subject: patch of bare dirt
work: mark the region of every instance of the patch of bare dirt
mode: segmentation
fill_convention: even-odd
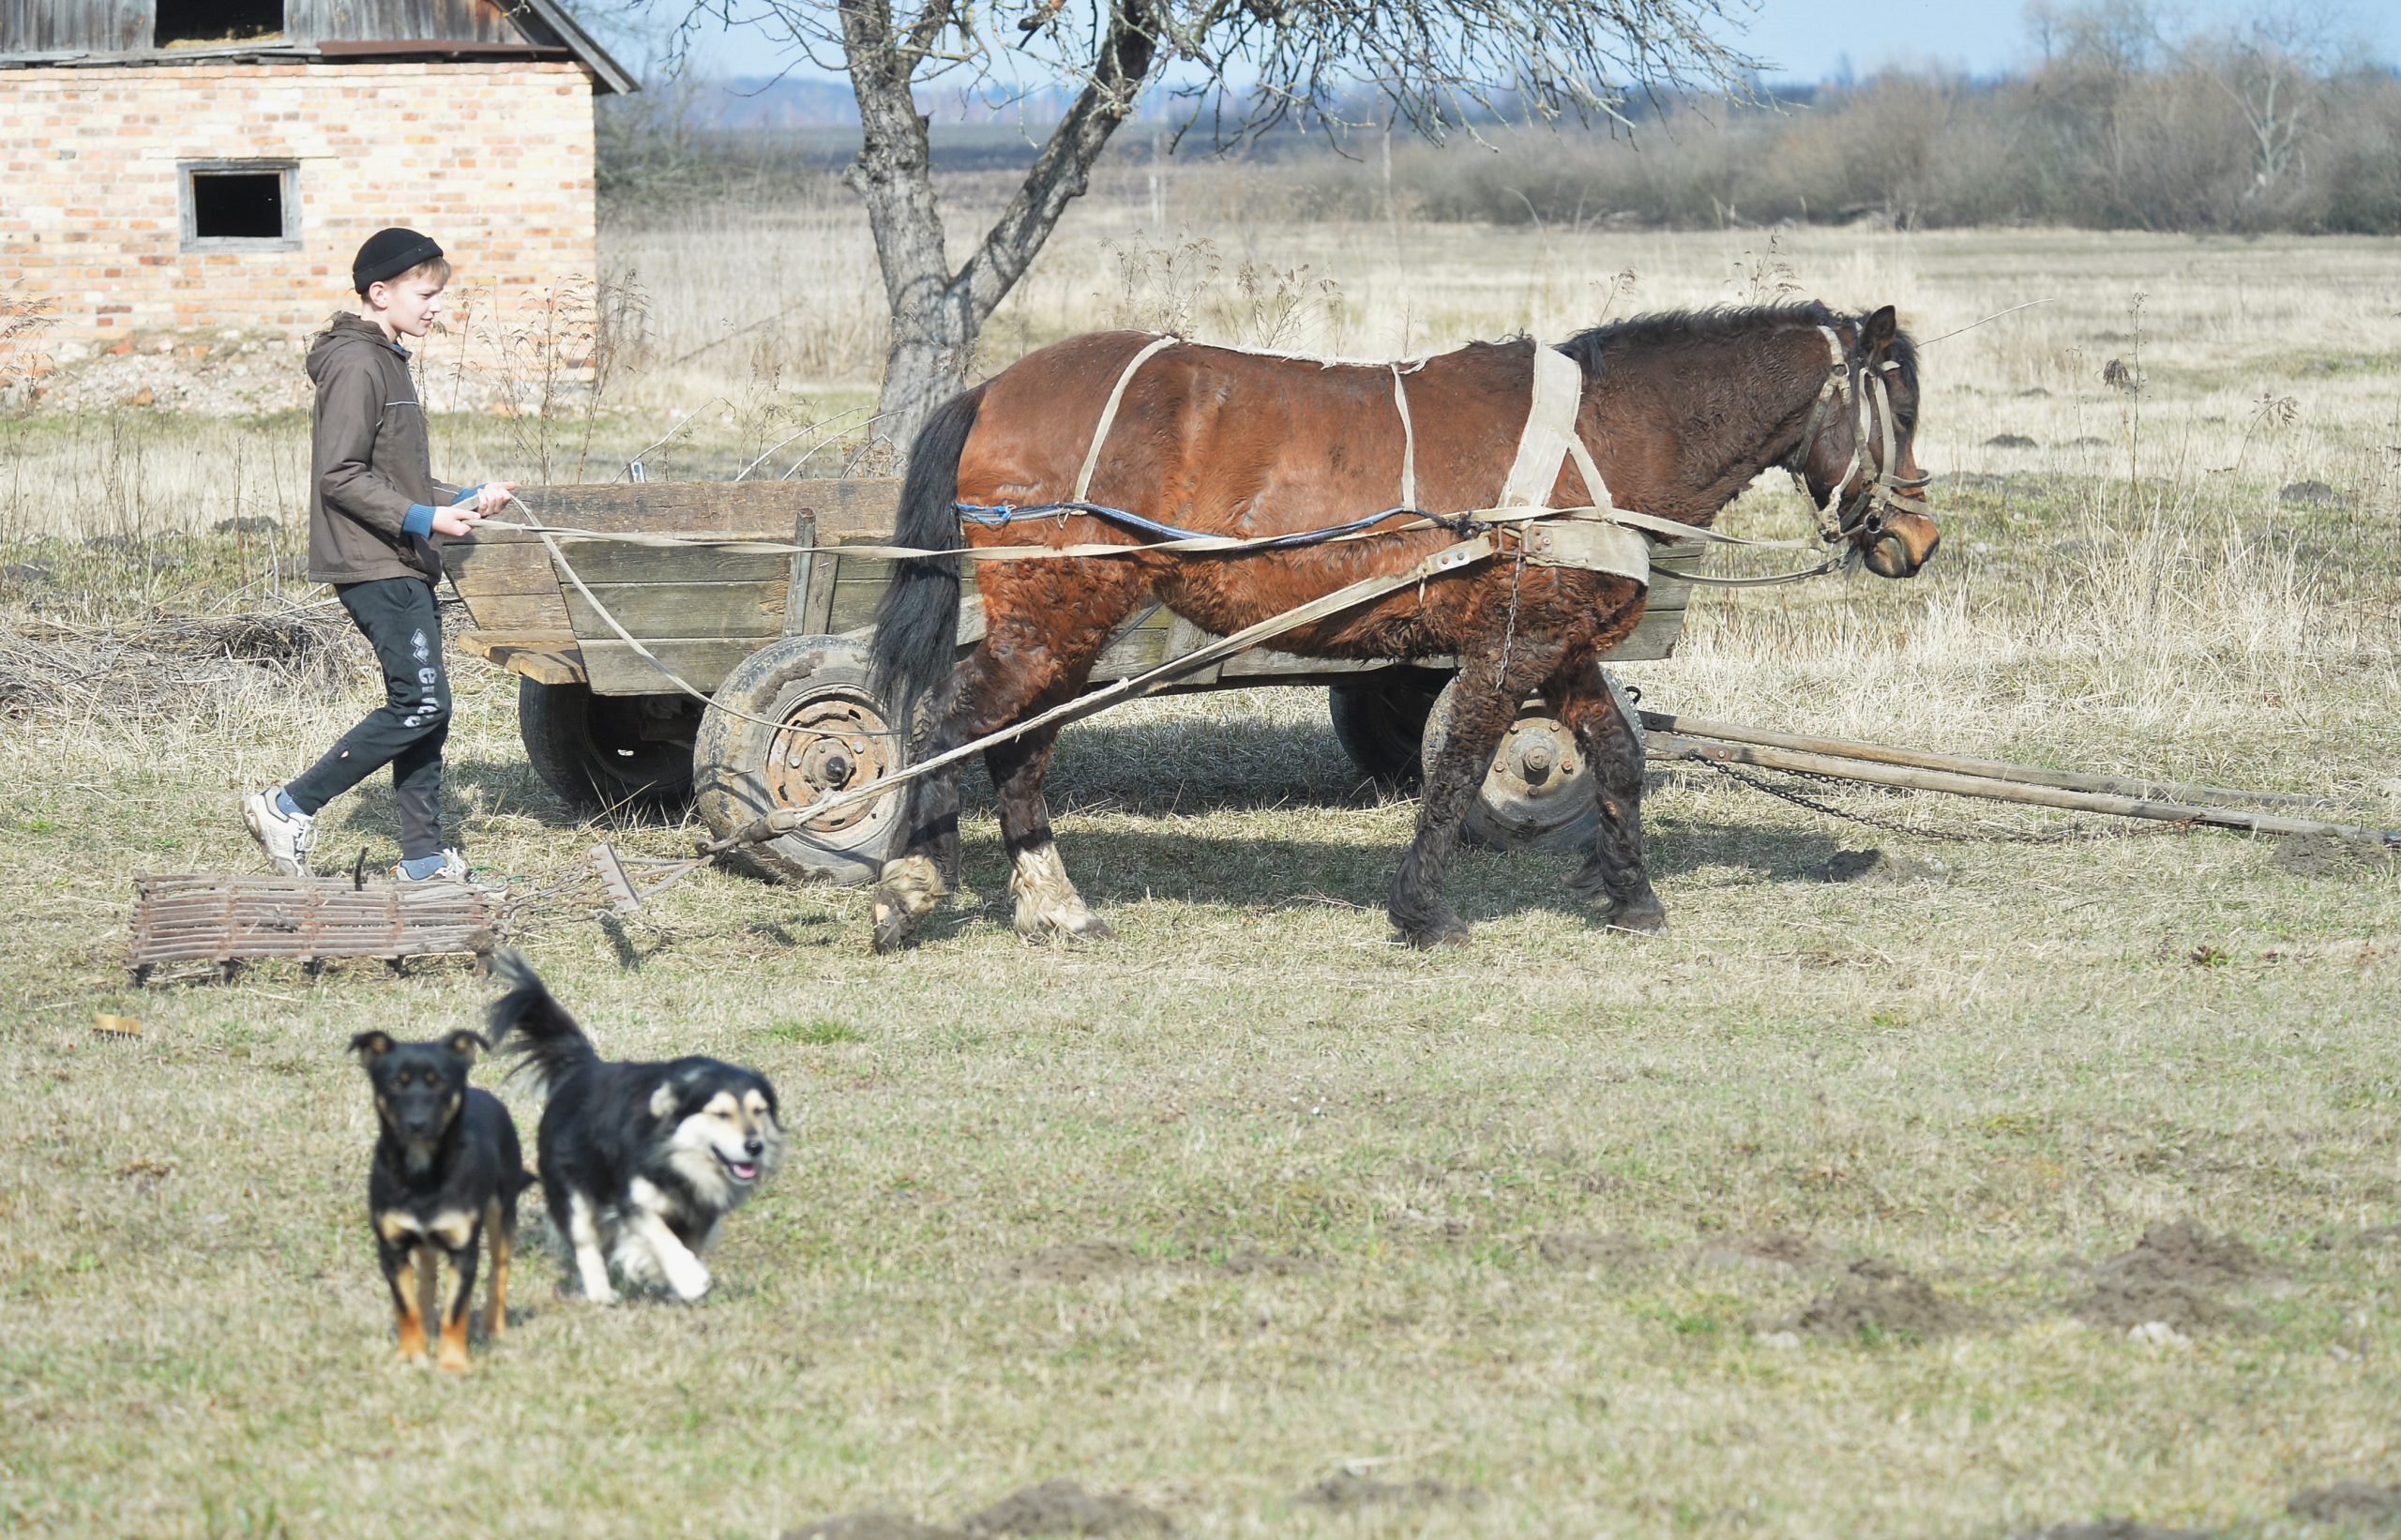
[[[778,1540],[961,1540],[960,1532],[922,1523],[903,1516],[878,1511],[832,1517],[783,1532]]]
[[[1073,1284],[1131,1271],[1142,1265],[1142,1261],[1130,1247],[1108,1240],[1055,1244],[1008,1260],[1000,1270],[1008,1278],[1026,1282]]]
[[[2279,839],[2268,860],[2269,867],[2288,874],[2306,877],[2347,877],[2392,863],[2392,853],[2380,840],[2353,838],[2333,834],[2292,834]]]
[[[1829,1338],[1865,1340],[1885,1337],[1924,1342],[1975,1328],[1984,1321],[1979,1313],[1938,1293],[1923,1280],[1888,1263],[1869,1259],[1852,1264],[1838,1286],[1808,1306],[1781,1328]]]
[[[2318,1523],[2341,1524],[2373,1524],[2401,1527],[2401,1487],[2346,1480],[2326,1487],[2311,1487],[2296,1494],[2288,1502],[2287,1512],[2292,1517]]]
[[[2128,1519],[2117,1518],[2085,1523],[2055,1525],[2037,1531],[2020,1532],[2011,1536],[2009,1540],[2215,1540],[2206,1532],[2167,1529],[2140,1524]]]
[[[1923,883],[1941,884],[1951,882],[1951,869],[1939,861],[1895,854],[1873,848],[1863,850],[1838,850],[1826,862],[1825,880],[1835,883],[1857,883],[1871,885],[1906,885]]]
[[[1346,1512],[1374,1505],[1451,1502],[1473,1506],[1482,1502],[1482,1494],[1473,1487],[1456,1487],[1430,1477],[1397,1484],[1344,1469],[1292,1495],[1292,1503]]]
[[[1222,1261],[1212,1264],[1212,1271],[1238,1276],[1288,1276],[1320,1271],[1321,1264],[1311,1258],[1263,1252],[1249,1247],[1229,1253]]]
[[[1175,1530],[1168,1517],[1121,1493],[1092,1494],[1072,1481],[1053,1480],[1009,1495],[991,1506],[960,1521],[960,1531],[970,1537],[1080,1535],[1101,1536],[1169,1535]]]
[[[1647,1248],[1635,1236],[1612,1232],[1548,1232],[1533,1237],[1533,1247],[1542,1261],[1552,1266],[1585,1268],[1621,1268],[1640,1261]]]
[[[1835,1260],[1833,1253],[1807,1235],[1783,1230],[1769,1230],[1741,1234],[1720,1234],[1697,1243],[1685,1253],[1692,1261],[1707,1265],[1783,1267],[1798,1271],[1826,1267]]]
[[[2236,1315],[2222,1296],[2227,1290],[2264,1278],[2273,1271],[2255,1249],[2232,1235],[2213,1234],[2188,1217],[2151,1227],[2135,1247],[2092,1268],[2092,1289],[2069,1306],[2072,1312],[2091,1323],[2122,1331],[2157,1321],[2187,1334],[2226,1324]]]

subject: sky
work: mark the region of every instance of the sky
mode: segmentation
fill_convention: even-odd
[[[1775,66],[1769,78],[1812,82],[1834,78],[1847,63],[1860,76],[1892,65],[1932,62],[1986,76],[2026,64],[2032,53],[2021,7],[2013,0],[1761,0],[1746,32],[1729,40]],[[2401,63],[2401,0],[2355,0],[2333,8],[2380,60]],[[705,73],[719,75],[761,75],[772,69],[756,33],[717,31],[702,38],[696,60]],[[2205,26],[2234,21],[2259,9],[2259,0],[2172,0],[2174,9],[2193,23]]]
[[[1934,62],[1984,76],[2031,63],[2033,52],[2022,7],[2003,0],[1763,0],[1744,37],[1745,51],[1781,66],[1771,76],[1813,81],[1835,77],[1846,57],[1856,74],[1866,75],[1884,66]],[[2364,0],[2334,9],[2383,61],[2401,60],[2401,0]],[[2183,0],[2173,8],[2187,23],[2204,29],[2240,20],[2261,9],[2259,0]]]

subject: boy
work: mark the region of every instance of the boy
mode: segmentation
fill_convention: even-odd
[[[387,227],[369,238],[356,254],[352,274],[360,300],[356,314],[338,313],[312,342],[306,366],[315,388],[309,578],[330,584],[383,664],[388,697],[310,768],[282,787],[250,793],[243,799],[243,819],[279,873],[305,876],[315,815],[325,804],[388,762],[398,790],[402,859],[389,873],[398,883],[465,879],[465,859],[442,839],[439,803],[442,749],[448,730],[451,702],[434,591],[443,570],[435,536],[461,536],[508,501],[515,483],[497,482],[462,490],[431,479],[428,434],[400,338],[424,338],[437,317],[451,268],[435,241],[411,230]]]

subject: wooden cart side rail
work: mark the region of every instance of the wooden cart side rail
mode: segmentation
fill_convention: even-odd
[[[655,695],[671,687],[657,665],[623,639],[618,625],[694,687],[712,691],[742,658],[782,635],[861,633],[891,581],[892,562],[883,556],[750,551],[717,546],[653,546],[564,535],[552,536],[582,583],[570,587],[538,536],[525,530],[491,530],[447,549],[447,566],[475,623],[461,645],[500,666],[544,684],[584,683],[602,695]],[[567,522],[600,533],[670,533],[693,538],[832,546],[884,542],[897,506],[897,484],[887,480],[525,489],[519,495],[542,522]],[[1692,585],[1684,573],[1708,548],[1693,541],[1659,549],[1646,613],[1635,632],[1606,656],[1612,662],[1656,660],[1672,656]],[[1153,603],[1120,630],[1093,671],[1095,684],[1131,676],[1209,644],[1215,638]],[[1244,680],[1302,680],[1353,675],[1393,666],[1390,659],[1318,659],[1262,650],[1240,656],[1178,685],[1187,690]],[[984,618],[969,567],[959,638],[962,649],[981,639]]]

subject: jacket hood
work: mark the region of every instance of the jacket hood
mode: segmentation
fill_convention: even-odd
[[[382,329],[355,313],[338,312],[331,319],[326,328],[312,339],[306,361],[306,372],[312,382],[322,382],[325,366],[341,350],[362,346],[372,348],[405,357],[385,336]]]

